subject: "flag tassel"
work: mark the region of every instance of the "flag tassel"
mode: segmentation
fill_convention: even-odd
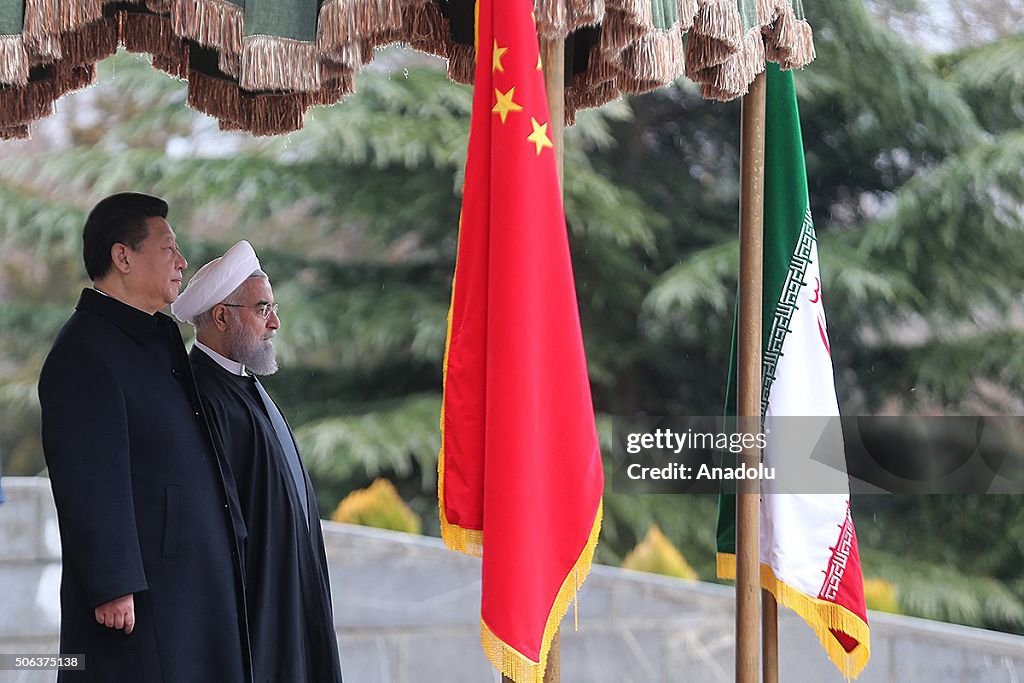
[[[778,579],[769,565],[760,563],[760,585],[774,595],[779,605],[793,610],[812,628],[833,664],[837,667],[846,680],[854,679],[862,672],[870,657],[870,637],[868,625],[854,613],[838,604],[814,598],[792,587]],[[716,557],[717,575],[723,579],[735,579],[736,559],[733,553],[718,553]],[[831,631],[841,632],[856,640],[858,645],[848,653],[835,637]]]
[[[579,622],[578,618],[579,614],[578,606],[579,594],[578,596],[579,588],[579,580],[578,569],[574,568],[575,585],[573,597],[574,617],[574,631],[579,632]]]
[[[485,655],[503,675],[518,683],[543,683],[552,641],[579,588],[586,580],[589,574],[603,519],[603,501],[599,506],[588,540],[572,569],[566,576],[556,596],[546,622],[540,652],[540,661],[534,661],[506,643],[491,631],[485,621],[481,618],[481,641]]]

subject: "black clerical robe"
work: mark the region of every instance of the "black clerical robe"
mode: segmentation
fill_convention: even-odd
[[[313,489],[304,467],[298,462],[303,491],[299,489],[254,377],[232,374],[199,348],[193,348],[190,356],[201,397],[236,484],[247,531],[244,568],[255,678],[260,683],[332,683],[341,681],[340,662],[335,632],[327,563]]]
[[[88,288],[56,339],[42,369],[39,385],[43,448],[57,510],[62,551],[60,652],[85,657],[85,671],[61,671],[60,681],[175,683],[237,683],[247,680],[247,644],[239,537],[244,530],[233,491],[217,457],[177,325],[166,314],[151,315]],[[95,622],[94,608],[126,594],[134,594],[135,630],[130,636]]]

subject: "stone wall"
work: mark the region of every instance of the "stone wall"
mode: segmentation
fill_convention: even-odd
[[[479,561],[445,550],[440,540],[325,522],[324,527],[334,593],[335,614],[346,683],[480,683],[500,680],[483,656],[479,643]],[[733,680],[733,591],[730,587],[675,580],[598,565],[580,593],[578,613],[580,630],[574,633],[572,611],[562,626],[562,683],[651,683],[674,681],[719,683]],[[59,539],[48,483],[44,478],[4,478],[8,502],[0,506],[0,652],[54,653],[58,639]],[[859,680],[864,683],[1016,682],[1024,679],[1024,638],[892,615],[872,614],[872,659]],[[843,679],[825,656],[812,632],[796,616],[783,610],[780,620],[780,682],[839,682]],[[0,683],[53,681],[53,674],[0,672]]]

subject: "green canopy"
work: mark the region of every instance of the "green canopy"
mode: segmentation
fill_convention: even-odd
[[[314,105],[333,104],[354,90],[354,74],[373,59],[375,48],[398,42],[447,59],[450,78],[471,84],[473,71],[473,0],[13,0],[0,0],[0,138],[27,137],[31,121],[50,115],[56,98],[94,82],[96,62],[114,53],[119,47],[152,55],[153,66],[189,81],[188,104],[219,119],[221,127],[268,135],[301,129],[305,112]],[[804,66],[815,57],[810,28],[804,19],[801,0],[534,0],[539,34],[565,38],[565,109],[569,124],[578,109],[598,106],[627,93],[641,93],[671,83],[682,74],[701,84],[704,97],[726,100],[741,96],[767,59],[789,68]]]

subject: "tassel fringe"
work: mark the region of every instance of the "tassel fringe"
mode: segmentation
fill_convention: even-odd
[[[698,0],[679,0],[678,7],[679,26],[681,33],[688,33],[693,27],[693,23],[696,15],[699,9],[699,4]]]
[[[449,78],[455,82],[472,85],[473,81],[475,65],[475,50],[470,46],[457,43],[453,43],[449,48],[448,63],[448,70]]]
[[[573,30],[584,27],[595,26],[601,23],[604,13],[604,3],[599,0],[569,0],[568,4],[570,29]]]
[[[91,84],[95,79],[95,68],[94,64],[78,65],[60,63],[49,66],[45,76],[22,87],[0,89],[0,111],[4,112],[4,128],[12,130],[11,135],[20,135],[23,128],[33,121],[52,114],[54,101],[63,95]]]
[[[534,4],[537,27],[540,36],[549,38],[554,37],[565,37],[569,31],[569,14],[565,0],[535,0]]]
[[[31,139],[30,129],[28,125],[19,125],[2,128],[0,128],[0,140],[20,140]]]
[[[763,40],[760,29],[755,27],[744,36],[741,51],[732,55],[723,63],[698,73],[694,79],[702,84],[702,95],[707,99],[727,101],[746,94],[755,77],[765,69],[765,53]]]
[[[429,1],[421,2],[405,9],[403,15],[404,26],[403,33],[409,45],[414,49],[447,59],[450,48],[453,44],[450,38],[450,27],[448,19],[441,13],[440,7],[437,3]],[[473,46],[468,46],[471,51]]]
[[[321,72],[316,43],[263,35],[245,36],[242,48],[240,86],[245,90],[254,92],[286,90],[300,92],[317,91],[321,86]]]
[[[651,32],[629,46],[622,53],[622,75],[618,79],[618,83],[623,91],[633,93],[644,93],[672,82],[684,69],[685,55],[682,36],[678,25],[669,30]]]
[[[699,9],[695,15],[692,28],[688,38],[686,47],[685,70],[687,77],[697,82],[704,83],[708,77],[705,72],[711,68],[722,64],[742,49],[741,20],[734,0],[701,0]]]
[[[25,46],[24,40],[21,35],[0,35],[0,84],[21,87],[27,85],[29,77],[29,56]]]
[[[372,51],[375,46],[385,44],[401,38],[404,25],[403,9],[399,0],[329,0],[321,6],[317,30],[317,46],[320,51],[335,61],[355,69],[372,60]]]
[[[541,643],[540,660],[535,662],[506,643],[490,629],[486,622],[481,619],[481,641],[485,654],[494,666],[504,675],[517,683],[543,683],[552,641],[570,605],[576,598],[578,587],[584,583],[589,573],[601,526],[603,514],[603,502],[598,507],[589,537],[577,560],[567,573],[557,594],[547,619]]]
[[[173,32],[169,23],[166,19],[151,14],[133,13],[119,13],[120,41],[128,51],[153,55],[153,66],[178,78],[188,78],[188,49],[186,43]]]
[[[242,8],[224,0],[173,0],[171,19],[173,31],[178,35],[193,41],[203,46],[216,49],[221,55],[219,69],[237,78],[242,48],[244,12]]]
[[[353,90],[353,73],[373,59],[375,48],[401,40],[415,49],[446,58],[451,79],[471,84],[474,68],[474,48],[453,42],[448,20],[435,0],[322,0],[315,41],[307,42],[269,36],[244,37],[244,9],[226,0],[24,0],[24,32],[19,36],[0,36],[0,83],[9,87],[3,98],[23,120],[6,116],[0,126],[18,136],[33,112],[41,116],[50,110],[40,101],[60,88],[31,86],[30,74],[33,67],[63,65],[60,72],[68,75],[70,66],[89,64],[112,54],[121,42],[129,51],[151,53],[154,66],[180,78],[188,77],[188,42],[216,50],[219,69],[239,83],[199,84],[196,90],[219,92],[207,109],[234,112],[235,118],[221,117],[227,127],[247,125],[250,120],[262,131],[293,130],[309,106],[336,101]],[[588,57],[587,72],[574,74],[566,93],[566,122],[573,123],[577,109],[603,105],[625,92],[638,93],[668,84],[683,73],[701,85],[704,96],[714,99],[730,99],[743,94],[766,60],[778,62],[783,69],[803,68],[815,58],[812,29],[790,0],[752,0],[762,41],[742,29],[742,20],[734,0],[678,0],[678,21],[666,30],[655,26],[651,0],[533,0],[540,34],[559,37],[584,26],[600,26],[600,38]],[[231,86],[242,89],[233,100],[223,93]]]
[[[779,64],[783,70],[806,67],[815,57],[812,29],[805,19],[798,19],[791,5],[784,1],[776,6],[777,14],[773,22],[764,28],[767,59]]]
[[[849,610],[835,603],[822,600],[804,593],[778,579],[769,565],[760,563],[760,582],[762,587],[772,593],[780,605],[796,612],[814,631],[830,659],[847,680],[854,679],[862,672],[870,657],[870,634],[868,624]],[[736,556],[729,553],[718,553],[716,557],[717,577],[724,579],[736,579]],[[858,642],[858,646],[851,652],[846,652],[833,635],[832,630],[847,634]]]

